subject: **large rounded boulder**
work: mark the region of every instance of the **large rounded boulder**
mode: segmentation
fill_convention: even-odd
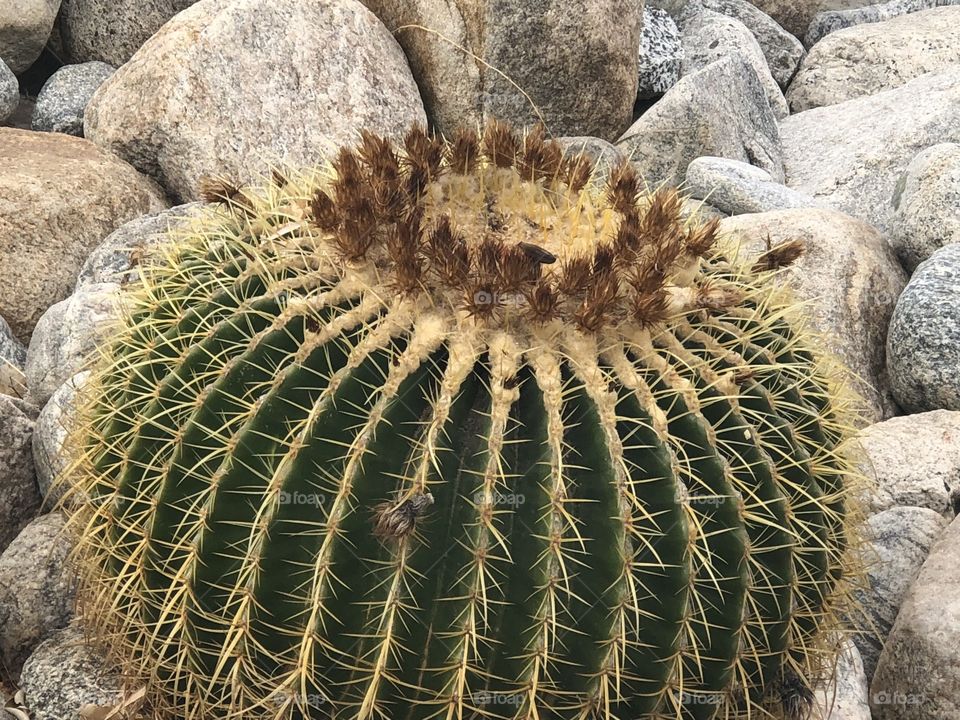
[[[122,65],[166,22],[177,13],[193,4],[198,0],[63,0],[59,23],[65,53],[72,62],[81,63],[97,60],[116,66]]]
[[[356,0],[201,0],[169,21],[97,91],[84,116],[84,135],[159,180],[175,198],[196,199],[203,176],[224,174],[248,180],[279,164],[313,165],[340,145],[354,140],[362,128],[395,138],[416,122],[426,123],[421,97],[401,48],[384,25]]]
[[[445,133],[452,133],[459,125],[496,117],[520,126],[542,120],[556,136],[596,136],[612,142],[630,125],[638,88],[638,67],[644,0],[362,0],[395,34],[405,51],[421,88],[431,121]]]
[[[163,209],[167,204],[160,188],[129,165],[85,140],[58,133],[42,133],[0,127],[0,275],[4,280],[0,287],[0,313],[9,323],[16,337],[25,344],[35,325],[47,308],[72,293],[78,271],[91,250],[116,228],[141,215]]]
[[[960,410],[960,244],[950,244],[933,253],[927,260],[920,264],[900,298],[892,317],[887,342],[887,363],[892,391],[902,407],[911,413],[940,409]]]

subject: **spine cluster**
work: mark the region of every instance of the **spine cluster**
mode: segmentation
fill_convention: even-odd
[[[524,182],[537,183],[569,205],[587,191],[595,168],[585,155],[565,156],[556,140],[547,140],[540,125],[520,139],[507,124],[494,120],[487,125],[481,138],[474,130],[461,129],[449,144],[414,127],[407,135],[401,151],[383,138],[364,131],[359,148],[342,148],[333,164],[335,176],[329,188],[317,189],[310,203],[312,222],[329,237],[346,264],[377,263],[388,277],[391,290],[406,295],[443,290],[456,292],[460,308],[469,315],[491,323],[503,308],[489,298],[522,296],[527,319],[541,324],[557,319],[570,320],[589,333],[629,320],[647,328],[663,321],[670,314],[670,279],[711,252],[717,237],[718,222],[687,226],[682,219],[682,200],[676,189],[663,189],[640,202],[642,191],[638,175],[630,162],[621,162],[610,174],[605,186],[605,201],[619,216],[615,234],[604,244],[566,256],[560,261],[550,250],[531,242],[513,242],[492,196],[486,205],[484,234],[466,238],[451,213],[440,213],[428,222],[428,188],[447,174],[474,179],[482,166],[492,170],[515,171]],[[241,209],[246,206],[240,189],[232,187],[207,193],[207,198]]]

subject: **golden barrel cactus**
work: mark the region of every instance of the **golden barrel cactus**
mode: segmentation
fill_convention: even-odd
[[[126,315],[102,353],[72,438],[72,527],[78,532],[84,618],[130,678],[145,684],[157,714],[179,718],[618,719],[801,717],[836,654],[832,639],[849,583],[847,409],[825,364],[807,343],[772,278],[800,252],[791,243],[746,262],[717,238],[719,224],[686,217],[677,190],[645,191],[628,162],[601,176],[584,156],[566,157],[540,127],[521,134],[494,120],[481,132],[462,130],[449,143],[413,128],[400,147],[369,133],[322,170],[275,175],[259,189],[212,181],[204,189],[211,208],[142,265],[142,280],[124,289]]]

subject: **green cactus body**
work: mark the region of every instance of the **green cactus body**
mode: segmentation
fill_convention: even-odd
[[[749,264],[717,239],[717,224],[683,219],[676,191],[643,192],[627,163],[600,182],[585,157],[567,158],[537,129],[521,137],[494,121],[482,136],[464,130],[448,145],[413,129],[400,149],[370,134],[323,171],[275,179],[254,191],[214,182],[204,216],[143,265],[143,280],[125,289],[126,314],[93,379],[72,442],[78,453],[70,469],[72,525],[78,532],[85,619],[130,677],[145,684],[156,712],[179,718],[587,719],[795,717],[809,701],[811,686],[832,667],[837,618],[849,586],[847,411],[825,363],[809,351],[773,278],[797,247],[776,247]]]

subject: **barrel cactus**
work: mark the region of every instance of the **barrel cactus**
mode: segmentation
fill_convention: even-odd
[[[746,261],[718,235],[718,223],[689,216],[676,189],[645,190],[628,162],[598,173],[586,156],[566,156],[540,127],[521,133],[497,121],[443,141],[415,127],[399,145],[368,133],[321,170],[276,173],[257,188],[214,179],[203,187],[209,207],[160,251],[141,260],[141,279],[124,287],[124,315],[95,369],[71,440],[71,525],[77,532],[83,618],[162,718],[586,719],[802,717],[835,658],[835,637],[850,582],[848,407],[828,363],[813,351],[775,277],[801,250],[789,243]]]

